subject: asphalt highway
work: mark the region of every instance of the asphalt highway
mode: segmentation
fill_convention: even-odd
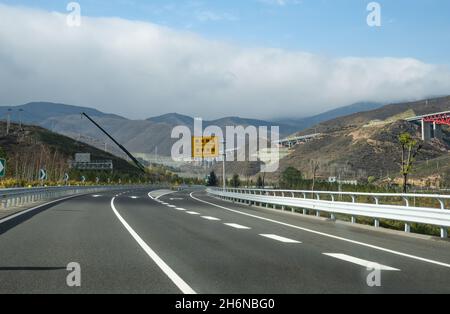
[[[222,201],[206,195],[202,189],[175,192],[140,189],[79,196],[39,207],[22,215],[0,219],[0,293],[154,293],[158,294],[229,293],[233,294],[282,293],[450,293],[450,242],[416,238],[365,229],[281,212]],[[80,266],[80,286],[71,287],[66,282],[73,269],[66,269],[71,262]]]

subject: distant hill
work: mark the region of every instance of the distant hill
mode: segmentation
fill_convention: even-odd
[[[106,147],[108,151],[119,156],[124,157],[123,153],[102,133],[85,118],[81,118],[80,113],[85,112],[93,118],[131,152],[147,154],[157,153],[163,156],[170,156],[172,146],[175,140],[170,138],[172,130],[175,126],[186,125],[192,128],[194,119],[188,116],[175,113],[171,113],[155,117],[151,117],[145,120],[130,120],[117,115],[105,113],[91,108],[61,104],[41,102],[34,102],[19,106],[6,106],[0,107],[0,115],[4,119],[9,109],[13,109],[10,113],[13,121],[19,121],[19,114],[24,123],[39,125],[57,133],[65,135],[77,140],[84,142],[101,149]],[[381,105],[373,103],[360,103],[330,111],[307,119],[290,119],[275,121],[268,121],[235,117],[227,117],[215,120],[203,122],[203,126],[217,125],[223,129],[228,125],[280,126],[280,136],[285,137],[302,130],[318,122],[344,114],[367,110]]]
[[[366,180],[370,175],[382,180],[389,178],[393,179],[399,176],[400,149],[397,136],[403,132],[408,132],[416,137],[420,143],[420,128],[418,124],[406,122],[404,118],[419,115],[450,110],[450,96],[427,100],[387,105],[375,110],[353,114],[323,122],[298,134],[305,134],[316,130],[323,134],[320,138],[305,144],[296,146],[290,155],[281,160],[280,172],[270,177],[275,180],[283,170],[290,166],[300,169],[306,177],[311,176],[311,160],[320,161],[319,176],[325,179],[329,176],[339,176],[343,179],[353,179]],[[417,157],[416,171],[412,176],[418,182],[429,182],[431,177],[436,182],[450,184],[450,168],[444,164],[449,160],[450,142],[450,128],[443,125],[443,139],[423,144],[423,149]]]
[[[104,113],[91,108],[44,102],[35,102],[18,106],[6,106],[0,107],[0,115],[4,120],[10,108],[10,116],[12,120],[17,122],[21,120],[25,123],[39,125],[57,133],[65,135],[102,149],[106,146],[109,151],[119,156],[124,157],[123,153],[102,133],[86,119],[81,117],[80,113],[85,111],[131,152],[150,154],[157,152],[159,155],[170,156],[172,146],[175,140],[170,138],[172,130],[177,125],[188,125],[192,130],[194,118],[188,116],[172,113],[143,120],[130,120],[117,115]],[[229,125],[239,125],[270,126],[275,123],[267,121],[234,117],[227,117],[220,119],[202,122],[204,127],[215,125],[224,128]],[[286,136],[298,130],[295,126],[280,125],[281,136]]]
[[[163,123],[171,125],[192,125],[194,120],[193,118],[188,116],[175,113],[171,113],[167,114],[155,117],[148,118],[147,121],[149,121],[155,123]]]
[[[390,104],[381,107],[377,109],[368,111],[355,113],[322,122],[314,126],[299,133],[300,134],[306,134],[317,130],[317,132],[328,132],[342,128],[352,126],[360,126],[370,122],[383,121],[391,117],[406,113],[407,115],[411,116],[443,111],[450,110],[450,96],[446,96],[432,99],[401,103]]]
[[[17,124],[11,124],[10,133],[6,136],[6,122],[0,122],[0,152],[3,158],[7,158],[7,177],[16,179],[17,180],[32,181],[37,179],[39,169],[47,169],[50,181],[60,181],[63,177],[65,173],[70,173],[73,180],[79,181],[81,173],[77,171],[70,170],[68,161],[74,159],[75,153],[91,153],[91,160],[113,160],[114,172],[106,171],[100,171],[95,173],[92,171],[84,172],[88,180],[94,180],[97,175],[105,180],[108,176],[112,181],[120,179],[137,181],[137,179],[142,178],[142,173],[133,165],[127,161],[116,156],[81,142],[76,141],[71,138],[55,133],[38,126],[27,125],[23,125],[21,130]]]
[[[54,118],[54,119],[70,115],[78,115],[82,112],[85,112],[90,115],[100,117],[107,117],[119,119],[125,119],[119,116],[111,114],[106,114],[95,109],[84,107],[74,106],[63,104],[44,102],[34,102],[17,106],[0,106],[0,116],[5,117],[7,114],[9,109],[13,109],[10,113],[12,121],[19,121],[21,117],[22,123],[33,124],[40,124],[44,121],[50,118]]]
[[[340,117],[349,115],[351,114],[369,111],[380,108],[384,105],[380,103],[370,102],[362,102],[342,107],[329,111],[311,117],[294,119],[290,118],[274,120],[279,123],[290,127],[296,132],[302,131],[309,128],[313,127],[319,123]]]

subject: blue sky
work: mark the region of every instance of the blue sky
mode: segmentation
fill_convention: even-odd
[[[381,0],[381,27],[369,27],[367,21],[369,0],[103,0],[80,0],[82,22],[74,28],[70,21],[71,14],[66,10],[69,0],[0,0],[0,104],[10,105],[36,101],[47,101],[87,106],[137,119],[172,112],[211,119],[237,115],[252,118],[305,117],[362,101],[389,103],[417,100],[450,94],[450,0]]]
[[[382,26],[378,28],[369,28],[366,23],[368,0],[79,0],[83,15],[98,17],[120,17],[133,20],[141,20],[163,25],[179,30],[189,30],[209,39],[225,41],[251,47],[262,46],[304,51],[332,57],[356,56],[361,57],[411,57],[429,63],[450,65],[450,0],[390,0],[378,1],[382,8]],[[48,10],[64,12],[68,1],[54,0],[37,1],[33,0],[0,0],[4,4],[21,5]]]

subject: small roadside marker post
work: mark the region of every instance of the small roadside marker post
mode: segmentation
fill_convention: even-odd
[[[68,174],[66,173],[65,172],[64,178],[65,179],[63,179],[66,185],[67,185],[68,182],[70,178]]]
[[[0,178],[4,178],[6,174],[6,160],[4,159],[0,159]]]
[[[48,179],[47,172],[45,169],[40,169],[39,174],[39,179],[43,185],[43,181],[47,180]]]

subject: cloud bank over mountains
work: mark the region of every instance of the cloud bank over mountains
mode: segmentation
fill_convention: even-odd
[[[412,58],[332,58],[303,52],[266,48],[242,47],[235,44],[207,39],[193,33],[171,29],[150,23],[113,18],[92,18],[82,16],[81,27],[68,27],[65,14],[4,5],[0,5],[0,104],[12,105],[41,100],[91,106],[103,111],[116,113],[131,118],[144,118],[169,112],[177,112],[207,119],[235,115],[266,119],[290,116],[306,116],[363,100],[382,102],[413,100],[433,95],[450,94],[450,70],[447,66],[428,64]]]

